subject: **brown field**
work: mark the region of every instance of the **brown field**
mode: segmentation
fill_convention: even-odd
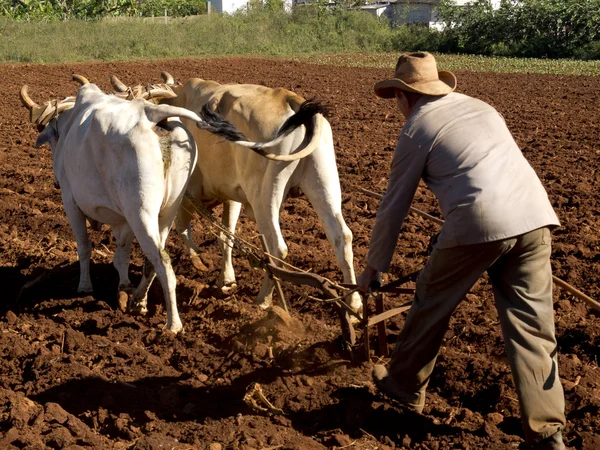
[[[370,381],[370,364],[353,364],[337,344],[341,329],[332,306],[309,299],[318,292],[285,283],[284,289],[298,324],[286,329],[274,315],[259,311],[252,303],[263,275],[237,256],[238,290],[225,299],[214,286],[221,252],[206,220],[195,220],[195,239],[203,249],[208,271],[196,272],[174,231],[167,244],[178,279],[178,299],[185,332],[175,337],[160,330],[165,321],[162,293],[157,282],[151,290],[147,317],[133,317],[117,309],[117,272],[112,268],[113,238],[108,227],[91,234],[94,244],[92,279],[96,293],[94,298],[77,296],[78,267],[75,243],[53,181],[51,152],[47,147],[33,149],[37,134],[17,96],[21,85],[29,84],[31,96],[38,101],[75,94],[76,86],[69,79],[73,72],[81,73],[107,90],[110,72],[129,84],[154,82],[165,69],[181,80],[194,76],[225,82],[253,83],[284,87],[330,105],[346,221],[353,232],[357,271],[361,270],[378,201],[360,194],[359,187],[381,192],[385,187],[388,166],[402,121],[392,102],[374,98],[372,84],[389,75],[391,70],[343,68],[259,59],[226,59],[211,61],[184,60],[142,63],[0,66],[6,92],[0,99],[0,211],[0,276],[4,293],[0,312],[0,449],[209,449],[263,449],[492,449],[517,448],[522,441],[518,406],[489,286],[482,278],[453,316],[431,384],[424,416],[412,417],[376,393]],[[541,177],[563,226],[554,232],[553,263],[555,275],[595,298],[600,299],[600,77],[591,77],[458,73],[459,91],[488,101],[502,113],[526,156]],[[591,450],[600,448],[600,316],[566,291],[554,290],[561,379],[565,387],[568,423],[565,436],[568,447]],[[281,214],[291,264],[338,281],[342,280],[323,230],[305,197],[288,200]],[[423,266],[428,241],[438,226],[411,214],[401,237],[390,280]],[[259,382],[267,398],[286,414],[273,416],[250,409],[241,399],[252,382]],[[414,206],[438,216],[435,198],[423,187],[417,193]],[[401,315],[388,322],[388,341],[391,348],[404,322]],[[242,217],[238,233],[248,240],[255,239],[256,227]],[[141,252],[134,249],[132,264],[133,280],[141,277]],[[410,299],[388,297],[386,305],[395,306]]]

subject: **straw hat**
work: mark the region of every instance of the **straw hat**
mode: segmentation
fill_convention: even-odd
[[[381,81],[375,84],[374,89],[377,96],[384,98],[393,98],[395,94],[394,90],[396,89],[428,95],[438,96],[445,95],[455,90],[457,82],[455,75],[451,72],[447,71],[438,71],[435,59],[430,53],[427,52],[403,53],[398,60],[395,71],[394,78]]]

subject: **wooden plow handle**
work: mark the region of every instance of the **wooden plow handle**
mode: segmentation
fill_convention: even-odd
[[[588,296],[582,292],[561,279],[560,279],[553,275],[552,278],[554,283],[567,291],[576,297],[580,299],[586,303],[591,307],[600,312],[600,302]]]

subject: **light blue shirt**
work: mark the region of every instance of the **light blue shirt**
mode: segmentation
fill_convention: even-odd
[[[559,226],[559,221],[550,203],[546,192],[534,170],[524,157],[501,116],[495,109],[483,101],[458,93],[451,93],[441,97],[423,96],[417,103],[400,134],[394,155],[387,190],[379,207],[371,238],[367,261],[370,266],[382,272],[388,272],[400,231],[421,178],[437,197],[445,222],[436,244],[438,249],[494,241],[516,236],[546,226]]]

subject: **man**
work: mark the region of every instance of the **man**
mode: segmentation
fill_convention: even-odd
[[[380,272],[388,272],[400,231],[421,177],[437,197],[445,222],[428,261],[417,279],[415,298],[387,367],[377,364],[373,370],[373,379],[379,390],[417,412],[422,412],[425,402],[425,393],[451,314],[480,276],[487,271],[493,290],[508,357],[520,403],[526,441],[537,449],[565,449],[561,433],[565,423],[563,390],[558,377],[552,294],[550,227],[558,226],[559,222],[540,180],[519,149],[500,114],[485,102],[454,92],[457,78],[450,72],[438,72],[434,57],[430,53],[421,52],[400,55],[393,78],[376,83],[374,90],[379,97],[396,99],[398,108],[407,120],[400,133],[392,163],[387,190],[378,210],[364,270],[358,278],[358,286],[366,293]]]

